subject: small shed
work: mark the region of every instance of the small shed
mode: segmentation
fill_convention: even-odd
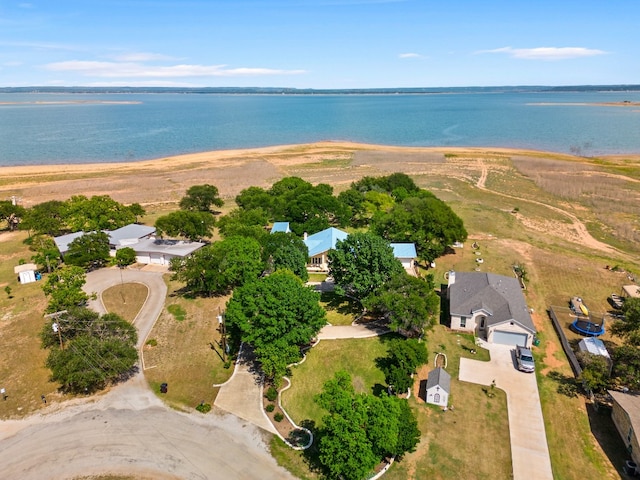
[[[30,263],[19,265],[14,267],[14,273],[18,275],[18,279],[21,284],[31,283],[37,280],[36,276],[37,272],[37,265]]]
[[[603,341],[597,338],[592,337],[582,338],[578,344],[579,350],[584,351],[590,353],[594,355],[599,355],[605,357],[609,362],[611,361],[610,356]]]
[[[438,405],[442,407],[447,407],[448,403],[448,399],[450,392],[450,387],[451,377],[443,368],[439,367],[431,371],[428,376],[426,388],[425,401],[428,403]]]
[[[399,260],[405,269],[409,269],[413,267],[414,263],[417,256],[416,248],[414,243],[390,243],[391,248],[393,249],[394,257]]]
[[[289,222],[274,222],[273,226],[270,233],[275,233],[279,232],[284,233],[291,233]]]

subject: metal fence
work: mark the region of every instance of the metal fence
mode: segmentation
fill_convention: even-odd
[[[561,342],[564,351],[568,359],[575,376],[579,377],[582,371],[582,369],[571,346],[568,341],[561,325],[552,306],[548,308],[547,312],[551,320]]]

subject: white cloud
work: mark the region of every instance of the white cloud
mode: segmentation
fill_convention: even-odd
[[[44,65],[45,69],[53,71],[64,71],[77,72],[86,76],[109,78],[170,78],[215,76],[220,77],[247,76],[284,75],[307,73],[303,70],[285,70],[262,68],[229,68],[225,65],[195,65],[183,64],[168,66],[160,66],[148,65],[132,62],[109,62],[87,61],[64,61]]]
[[[590,49],[582,47],[541,47],[525,49],[518,49],[510,47],[504,47],[491,50],[484,50],[476,52],[477,54],[498,53],[504,53],[514,58],[532,60],[542,60],[549,61],[588,57],[606,54],[607,52],[596,49]]]
[[[112,56],[113,59],[120,62],[141,62],[155,60],[165,61],[168,60],[178,60],[174,57],[171,57],[166,55],[148,52],[130,52]]]
[[[423,58],[423,56],[417,53],[402,53],[397,56],[402,59],[419,58]]]

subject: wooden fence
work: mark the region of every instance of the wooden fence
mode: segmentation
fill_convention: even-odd
[[[561,342],[564,351],[568,359],[575,376],[579,377],[582,371],[582,369],[571,346],[568,341],[566,337],[562,327],[552,306],[548,308],[547,312],[551,320]]]

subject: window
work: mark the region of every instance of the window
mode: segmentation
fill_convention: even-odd
[[[460,327],[462,328],[466,328],[466,317],[460,317]]]
[[[434,396],[434,402],[439,403],[440,401],[440,395],[439,393],[435,393]]]
[[[483,329],[485,328],[485,325],[486,317],[484,316],[481,317],[480,328]]]
[[[312,264],[315,265],[321,265],[322,263],[322,257],[313,257],[312,260]]]

